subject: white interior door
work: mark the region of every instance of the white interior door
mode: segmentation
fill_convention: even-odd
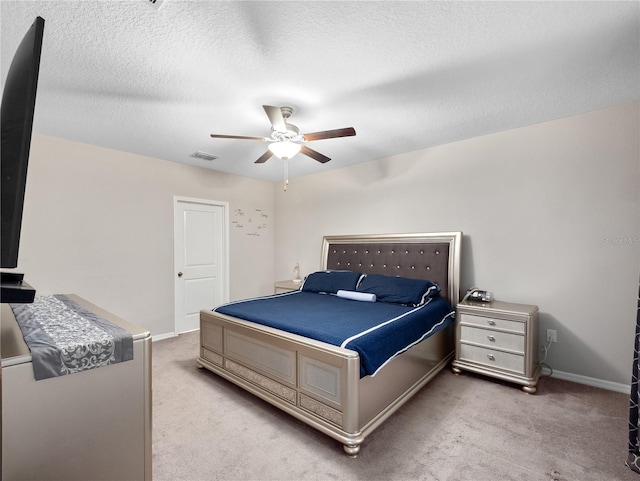
[[[179,333],[199,329],[199,310],[210,309],[228,301],[228,203],[180,197],[174,197],[174,204],[175,314],[175,332]]]

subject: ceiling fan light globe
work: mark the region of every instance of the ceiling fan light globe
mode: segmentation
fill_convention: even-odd
[[[287,160],[293,157],[299,152],[301,147],[300,144],[295,143],[287,141],[281,142],[274,142],[269,145],[268,148],[274,155],[283,160]]]

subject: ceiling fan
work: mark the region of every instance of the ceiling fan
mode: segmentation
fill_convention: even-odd
[[[244,136],[217,134],[211,134],[212,138],[251,140],[270,142],[267,151],[254,162],[257,163],[264,163],[273,155],[287,161],[299,152],[321,163],[329,162],[330,158],[302,144],[304,142],[341,137],[356,136],[355,128],[351,127],[304,134],[300,134],[298,127],[287,122],[293,112],[293,108],[285,106],[279,107],[262,105],[272,125],[271,137]]]

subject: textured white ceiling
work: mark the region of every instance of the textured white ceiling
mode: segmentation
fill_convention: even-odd
[[[266,150],[267,143],[242,140],[212,140],[209,133],[268,136],[271,127],[261,105],[289,105],[296,109],[290,121],[306,132],[354,126],[357,137],[314,141],[308,145],[333,159],[324,165],[300,154],[290,161],[289,176],[294,177],[633,101],[640,98],[640,2],[509,2],[291,1],[283,2],[166,0],[159,10],[149,5],[147,0],[0,1],[2,82],[18,43],[37,15],[46,20],[34,130],[38,133],[257,178],[276,180],[282,178],[282,162],[275,157],[260,166],[253,163]],[[190,158],[194,151],[206,151],[220,157],[211,162]]]

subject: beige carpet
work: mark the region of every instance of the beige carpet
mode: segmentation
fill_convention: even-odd
[[[359,458],[351,459],[344,455],[340,444],[211,373],[197,368],[194,362],[198,352],[198,331],[153,343],[153,481],[256,480],[367,480],[500,481],[504,480],[535,481],[551,480],[572,481],[640,480],[624,465],[627,449],[628,396],[551,378],[542,378],[537,395],[526,395],[515,386],[468,374],[456,376],[446,369],[364,441]]]

